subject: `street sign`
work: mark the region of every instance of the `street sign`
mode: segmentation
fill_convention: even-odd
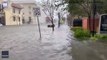
[[[98,31],[102,34],[107,34],[107,14],[103,14],[105,15],[101,15],[100,18],[100,29],[99,30],[101,31]]]
[[[8,6],[8,0],[3,0],[3,4],[2,2],[3,8],[7,8]]]
[[[37,16],[38,27],[40,36],[40,41],[41,39],[41,31],[40,27],[39,16],[41,15],[40,8],[41,7],[37,7],[33,9],[34,11],[34,15]]]
[[[41,7],[38,7],[34,8],[34,15],[36,16],[40,16],[41,15],[40,8]]]

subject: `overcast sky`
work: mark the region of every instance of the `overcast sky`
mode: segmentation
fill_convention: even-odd
[[[16,1],[35,1],[35,0],[16,0]],[[15,1],[15,0],[14,0]]]
[[[37,0],[35,1],[40,2],[42,0]]]

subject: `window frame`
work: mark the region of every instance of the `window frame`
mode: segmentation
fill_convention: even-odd
[[[13,17],[13,21],[15,22],[16,21],[16,17],[14,15]]]

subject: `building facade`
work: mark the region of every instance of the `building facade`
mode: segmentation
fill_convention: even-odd
[[[20,3],[24,8],[23,10],[22,8],[23,18],[23,23],[26,24],[26,23],[29,24],[36,24],[36,17],[34,15],[34,9],[36,6],[34,2],[32,3]]]
[[[35,0],[29,1],[31,0],[25,0],[27,1],[23,0],[16,0],[13,2],[19,4],[23,6],[23,8],[21,12],[22,12],[22,23],[25,24],[36,24],[36,16],[34,16],[34,8],[36,7]]]
[[[0,12],[2,16],[0,16],[0,23],[3,25],[21,25],[22,23],[22,12],[21,12],[23,8],[21,5],[14,3],[11,1],[9,0],[5,1],[7,0],[3,1],[3,0],[1,2],[2,8]],[[4,2],[6,6],[6,2],[7,4],[6,8],[4,5],[3,7],[3,5]]]
[[[5,25],[16,25],[29,24],[36,24],[36,16],[34,16],[34,8],[36,7],[35,0],[29,1],[30,0],[23,1],[25,0],[0,0],[0,24]],[[4,2],[8,4],[4,4],[7,5],[4,9],[3,5]],[[3,8],[1,8],[2,6]]]

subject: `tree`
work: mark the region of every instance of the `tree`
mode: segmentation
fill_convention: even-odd
[[[67,4],[68,2],[68,11],[72,14],[76,15],[80,15],[85,16],[92,15],[93,11],[92,13],[93,7],[92,8],[93,4],[93,0],[64,0]],[[106,5],[107,1],[105,0],[96,0],[95,5],[96,3],[97,10],[95,10],[99,13],[102,13],[107,12],[105,10],[107,3]],[[103,9],[102,10],[102,8],[103,8]]]
[[[90,20],[90,19],[93,15],[93,0],[64,0],[66,4],[67,3],[68,3],[68,7],[67,7],[69,12],[73,15],[86,16],[87,16],[89,20]],[[107,12],[107,6],[106,8],[107,4],[106,0],[96,0],[95,4],[96,6],[96,12],[100,14],[103,13]]]
[[[65,13],[63,11],[65,10],[64,6],[66,5],[62,4],[63,2],[63,0],[44,0],[46,1],[42,1],[42,7],[44,8],[44,12],[48,17],[49,15],[49,17],[51,21],[52,25],[54,25],[53,21],[53,17],[56,10],[58,13],[59,22],[58,20],[58,26],[60,26],[60,22],[61,18]],[[53,32],[54,31],[54,27],[52,27]],[[63,6],[63,7],[62,8],[62,6]]]
[[[45,0],[47,1],[42,1],[42,6],[44,9],[43,10],[45,14],[49,17],[52,24],[52,31],[54,31],[54,24],[53,19],[55,7],[55,0]]]
[[[91,29],[91,25],[90,21],[91,23],[91,18],[93,18],[93,24],[92,22],[93,30],[92,32],[94,33],[91,35],[94,35],[95,30],[95,26],[94,28],[95,24],[94,21],[95,23],[96,14],[99,13],[97,14],[107,13],[107,6],[106,8],[107,4],[107,1],[105,0],[64,0],[66,4],[67,2],[68,4],[68,8],[67,6],[69,13],[70,11],[70,14],[75,16],[76,15],[80,16],[84,16],[88,17],[88,21],[89,25],[88,24],[89,28],[89,30]],[[91,32],[92,31],[90,31],[90,32]]]
[[[63,20],[64,15],[67,14],[68,11],[66,9],[67,4],[63,2],[65,1],[63,0],[56,0],[55,3],[57,13],[58,19],[58,27],[60,27],[60,20]]]

